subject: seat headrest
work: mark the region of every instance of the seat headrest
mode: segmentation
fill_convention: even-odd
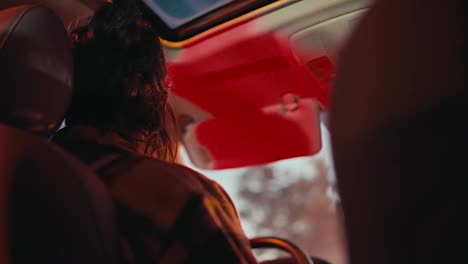
[[[65,29],[59,18],[47,8],[39,6],[19,6],[0,11],[0,122],[16,127],[42,134],[52,133],[61,123],[70,100],[72,91],[72,57],[69,40]]]

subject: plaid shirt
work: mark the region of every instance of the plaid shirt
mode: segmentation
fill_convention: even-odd
[[[185,167],[153,159],[144,158],[133,154],[124,145],[115,140],[102,141],[103,135],[98,131],[91,128],[75,127],[61,130],[54,138],[54,142],[72,153],[85,163],[98,168],[97,172],[110,189],[116,205],[123,242],[123,248],[129,263],[256,263],[249,242],[242,229],[235,207],[227,194],[217,183],[194,171]]]

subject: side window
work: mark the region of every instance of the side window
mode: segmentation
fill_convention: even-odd
[[[258,236],[277,236],[285,238],[297,243],[312,255],[323,258],[335,264],[346,264],[347,256],[339,200],[335,187],[335,178],[331,156],[329,133],[326,126],[322,123],[323,149],[317,155],[285,160],[262,166],[220,171],[199,171],[221,184],[230,195],[237,207],[245,231],[248,237],[252,238]],[[274,250],[256,252],[259,259],[265,260],[278,257],[278,251]],[[187,157],[181,157],[185,164],[196,170]]]

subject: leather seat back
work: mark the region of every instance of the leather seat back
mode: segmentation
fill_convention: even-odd
[[[60,20],[47,8],[36,6],[20,6],[0,11],[0,263],[116,263],[120,261],[120,250],[118,230],[111,197],[106,188],[93,173],[69,155],[51,144],[47,144],[47,139],[38,135],[50,135],[60,125],[71,97],[72,59],[67,34]]]
[[[466,206],[463,198],[466,191],[465,173],[468,169],[468,128],[465,123],[468,115],[468,91],[466,87],[466,34],[463,1],[405,0],[378,0],[358,26],[342,54],[332,101],[331,120],[331,135],[337,176],[343,207],[352,263],[366,264],[415,263],[466,263],[464,243],[467,218],[463,211]]]

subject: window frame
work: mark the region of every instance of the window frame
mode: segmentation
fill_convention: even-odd
[[[238,0],[222,6],[204,14],[180,26],[173,29],[169,27],[167,23],[162,19],[159,14],[155,12],[157,18],[157,22],[160,29],[159,34],[162,39],[172,42],[178,42],[186,40],[214,27],[262,7],[281,0]]]

